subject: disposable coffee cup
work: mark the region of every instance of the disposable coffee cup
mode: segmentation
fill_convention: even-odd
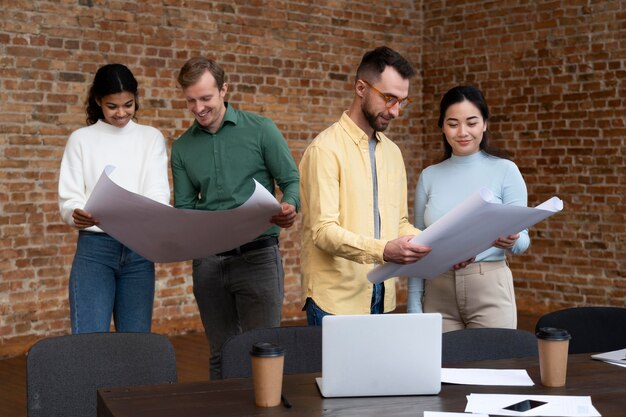
[[[260,407],[273,407],[281,404],[281,398],[283,374],[284,358],[285,351],[282,347],[271,343],[261,342],[254,344],[250,352],[251,358],[255,400],[256,405]]]
[[[565,385],[566,381],[567,365],[569,341],[571,337],[567,330],[549,327],[542,327],[536,334],[538,342],[538,346],[540,369],[541,381],[542,385],[549,387],[561,387]]]

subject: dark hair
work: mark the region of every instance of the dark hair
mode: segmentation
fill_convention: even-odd
[[[182,67],[177,78],[178,82],[182,88],[186,88],[196,83],[206,71],[210,71],[216,82],[217,88],[221,90],[224,84],[225,77],[225,73],[223,69],[215,60],[202,56],[189,59]]]
[[[356,76],[357,80],[370,78],[369,81],[375,81],[379,79],[381,74],[387,66],[393,67],[404,79],[408,79],[414,76],[416,72],[409,62],[401,55],[397,52],[386,46],[382,46],[365,53],[357,69]]]
[[[138,85],[137,81],[131,71],[125,66],[121,64],[108,64],[99,68],[96,73],[92,84],[89,91],[86,108],[87,117],[86,121],[88,125],[96,124],[100,119],[104,119],[104,115],[101,108],[96,101],[108,95],[124,92],[128,92],[134,95],[135,99],[135,111],[139,110],[139,104],[137,99]]]
[[[489,120],[489,109],[487,104],[481,91],[475,87],[471,86],[457,86],[447,91],[444,95],[440,103],[439,117],[438,122],[438,127],[443,128],[446,112],[449,107],[455,104],[465,101],[469,101],[478,108],[485,122]],[[483,137],[479,147],[480,150],[490,155],[506,159],[510,158],[506,151],[496,148],[490,144],[491,135],[489,131],[489,125],[487,125],[487,130],[483,133]],[[443,160],[450,158],[452,154],[452,148],[446,138],[445,134],[441,134],[443,138],[444,154]]]

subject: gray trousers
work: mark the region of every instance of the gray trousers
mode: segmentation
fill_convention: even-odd
[[[284,285],[284,273],[278,245],[275,245],[233,256],[212,256],[193,260],[193,290],[210,348],[210,379],[221,379],[221,347],[229,337],[251,329],[275,327],[280,327]]]

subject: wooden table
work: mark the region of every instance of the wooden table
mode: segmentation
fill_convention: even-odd
[[[289,415],[294,416],[412,416],[421,416],[423,411],[446,411],[463,412],[466,405],[466,395],[472,393],[493,393],[591,396],[593,404],[604,417],[626,417],[626,368],[592,360],[588,353],[569,356],[567,386],[560,388],[546,388],[541,385],[537,358],[514,359],[457,364],[451,364],[450,367],[468,367],[502,369],[526,369],[536,385],[531,387],[472,386],[443,384],[440,395],[426,396],[344,398],[324,399],[319,393],[314,378],[320,374],[306,374],[288,375],[284,377],[283,392],[293,407],[288,409],[281,406],[270,408],[255,408],[251,379],[239,379],[108,389],[98,390],[98,417],[130,417],[263,416]]]

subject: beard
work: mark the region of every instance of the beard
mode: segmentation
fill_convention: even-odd
[[[375,114],[367,108],[367,101],[363,101],[361,108],[362,112],[366,119],[370,127],[376,132],[381,132],[385,131],[389,124],[389,123],[384,124],[379,122],[379,117],[381,117],[382,113]]]

